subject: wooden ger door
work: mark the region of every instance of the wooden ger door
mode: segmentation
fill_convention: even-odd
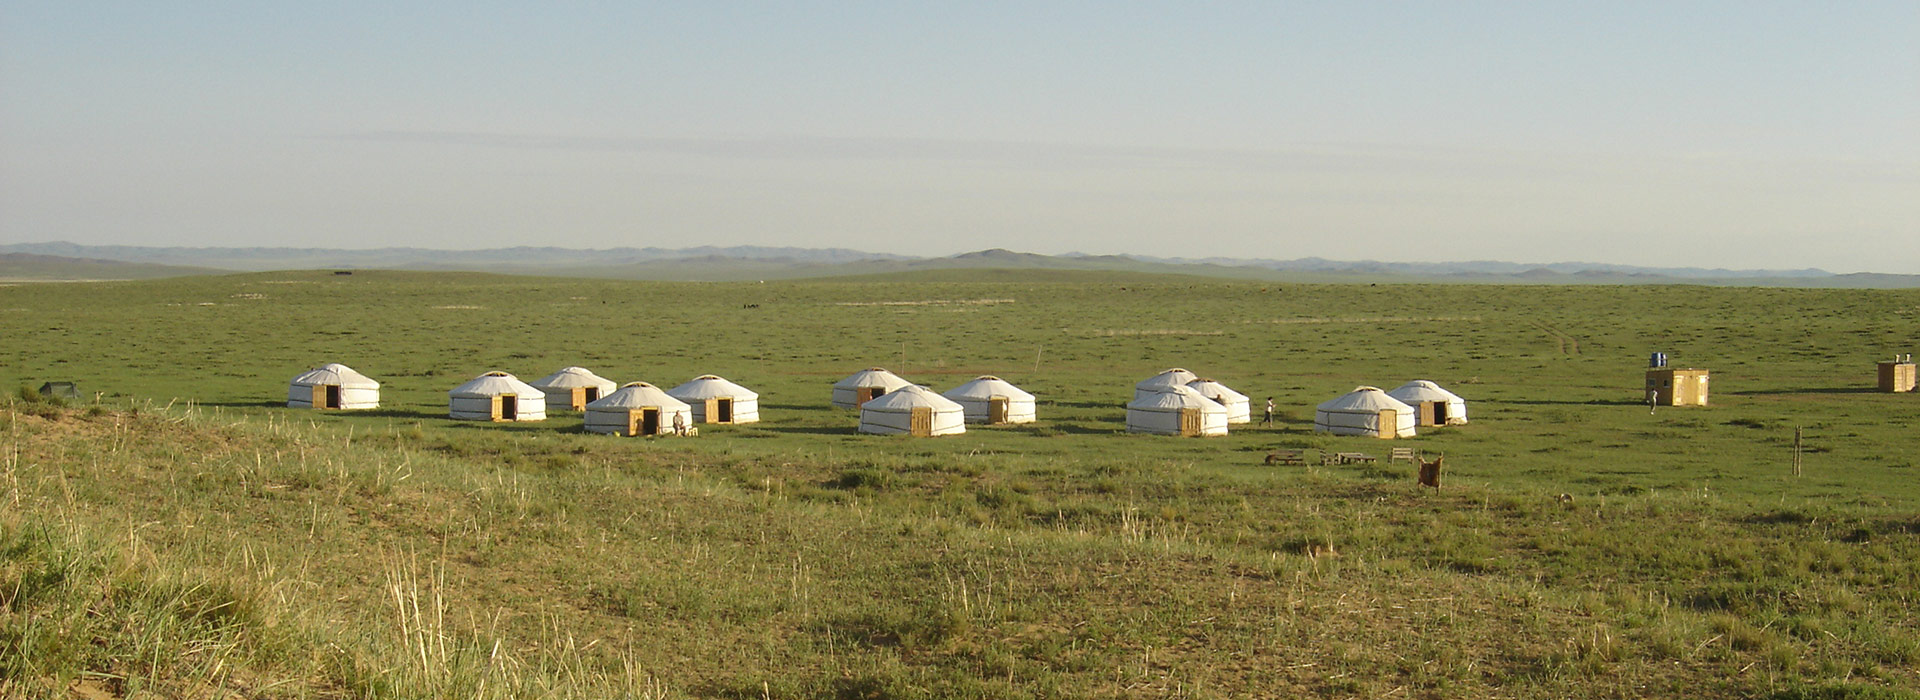
[[[1185,408],[1180,410],[1180,435],[1185,436],[1197,436],[1203,434],[1203,422],[1201,409],[1196,408]]]

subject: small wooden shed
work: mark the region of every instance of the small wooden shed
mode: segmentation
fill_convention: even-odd
[[[1899,360],[1878,362],[1878,387],[1880,392],[1896,393],[1913,392],[1916,388],[1916,364],[1910,360]]]
[[[1709,371],[1704,369],[1679,369],[1662,367],[1648,370],[1646,374],[1646,399],[1651,405],[1666,406],[1708,406],[1709,388]]]

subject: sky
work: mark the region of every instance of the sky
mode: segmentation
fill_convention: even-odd
[[[1528,2],[808,2],[157,2],[0,0],[0,244],[62,240],[93,245],[491,248],[534,244],[581,248],[777,245],[938,256],[996,247],[1032,252],[1405,261],[1601,262],[1636,265],[1920,273],[1920,1]]]

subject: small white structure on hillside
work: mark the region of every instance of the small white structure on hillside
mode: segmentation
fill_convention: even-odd
[[[1392,397],[1414,408],[1417,414],[1417,425],[1421,427],[1467,424],[1466,403],[1463,398],[1428,380],[1414,380],[1386,393]]]
[[[964,410],[961,405],[924,387],[907,385],[862,404],[858,432],[887,435],[902,434],[925,437],[964,433]]]
[[[1227,410],[1227,423],[1232,424],[1250,424],[1250,401],[1249,397],[1210,378],[1200,378],[1188,383],[1187,386],[1196,390],[1203,396],[1222,405]]]
[[[628,436],[651,435],[676,435],[693,424],[691,407],[651,384],[644,382],[632,382],[585,406],[585,429],[590,432]]]
[[[539,421],[545,419],[545,393],[505,372],[494,371],[483,374],[450,391],[450,418],[463,420],[514,421]]]
[[[1134,399],[1140,399],[1152,393],[1160,391],[1169,386],[1184,386],[1199,378],[1194,373],[1182,368],[1170,368],[1152,377],[1137,383],[1135,388]]]
[[[989,375],[984,375],[941,394],[963,406],[965,423],[996,424],[1027,423],[1036,420],[1035,396],[1000,378]]]
[[[873,367],[852,374],[833,385],[832,404],[839,408],[856,408],[873,399],[892,391],[912,384],[883,368]]]
[[[341,363],[329,363],[299,374],[290,381],[287,406],[295,408],[354,410],[376,409],[379,405],[379,383]]]
[[[694,423],[738,424],[758,422],[758,394],[739,385],[716,375],[707,373],[667,391],[669,395],[691,406]]]
[[[583,411],[586,405],[616,390],[617,384],[581,367],[569,366],[529,383],[546,394],[546,402],[549,409]]]
[[[1412,407],[1390,396],[1383,390],[1369,386],[1361,386],[1346,394],[1320,404],[1316,407],[1314,431],[1342,435],[1358,435],[1389,439],[1415,436],[1416,413]]]
[[[1127,404],[1127,428],[1129,432],[1187,436],[1220,436],[1228,434],[1227,413],[1225,407],[1203,396],[1197,391],[1185,385],[1170,385],[1159,391],[1149,392]]]

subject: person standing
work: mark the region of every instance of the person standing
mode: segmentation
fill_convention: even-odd
[[[1265,415],[1263,425],[1271,426],[1274,422],[1275,408],[1274,398],[1270,396],[1266,398]]]

